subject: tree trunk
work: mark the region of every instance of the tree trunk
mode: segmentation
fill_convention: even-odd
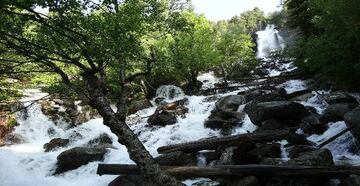
[[[139,169],[143,176],[151,180],[160,185],[174,186],[183,185],[179,181],[166,172],[161,170],[158,164],[156,164],[154,160],[150,154],[145,148],[141,142],[129,127],[117,117],[115,112],[111,108],[109,103],[101,88],[103,84],[96,76],[91,75],[89,76],[85,76],[88,91],[90,99],[90,105],[97,110],[102,117],[105,125],[108,126],[113,133],[118,136],[118,140],[121,144],[125,145],[128,150],[129,155],[132,160],[136,163]]]
[[[277,140],[281,140],[285,138],[290,134],[290,130],[286,129],[280,130],[274,130],[242,134],[236,135],[217,138],[218,137],[199,139],[201,140],[196,141],[177,144],[160,147],[156,150],[161,154],[173,152],[177,151],[188,152],[192,153],[197,152],[201,150],[216,150],[220,146],[224,146],[235,145],[243,142],[249,139],[254,142],[264,142]]]
[[[224,83],[226,88],[227,86],[228,88],[228,84],[226,72],[223,63],[221,66],[221,70],[223,78]]]
[[[333,166],[329,167],[315,166],[305,166],[283,165],[269,165],[254,164],[250,165],[231,165],[209,166],[205,167],[187,166],[162,166],[161,168],[166,171],[170,174],[176,177],[183,178],[205,177],[209,178],[220,177],[239,177],[246,176],[269,177],[278,177],[299,178],[303,177],[310,178],[322,179],[339,178],[345,178],[351,174],[360,174],[360,167],[352,166]],[[102,175],[118,175],[122,174],[131,175],[135,175],[140,173],[138,168],[134,165],[108,164],[99,164],[97,174]]]

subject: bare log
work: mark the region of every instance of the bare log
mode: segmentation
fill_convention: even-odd
[[[317,148],[321,148],[330,143],[347,132],[356,127],[355,126],[355,125],[348,127],[332,137],[318,145]]]
[[[172,152],[176,151],[191,152],[196,152],[202,150],[216,150],[220,146],[225,146],[228,144],[235,144],[240,143],[249,139],[254,142],[259,142],[274,141],[281,140],[287,137],[290,133],[290,129],[284,129],[280,130],[273,130],[257,132],[230,136],[222,137],[218,138],[218,137],[207,138],[201,139],[197,141],[183,143],[172,145],[164,146],[157,149],[160,154]]]
[[[295,178],[304,177],[325,178],[344,178],[351,174],[355,174],[360,175],[360,167],[356,166],[333,166],[329,167],[315,166],[304,166],[282,165],[269,165],[254,164],[250,165],[238,165],[210,166],[203,167],[189,166],[162,166],[161,168],[173,176],[180,178],[209,177],[207,178],[219,177],[250,176],[248,175],[263,177],[291,177]],[[141,173],[136,165],[107,164],[99,164],[97,171],[97,174],[102,175],[119,175],[123,174],[128,175],[135,175]]]

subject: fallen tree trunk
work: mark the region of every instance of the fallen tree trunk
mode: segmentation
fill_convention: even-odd
[[[191,152],[196,152],[202,150],[216,150],[220,146],[225,146],[231,144],[235,145],[244,141],[249,140],[256,142],[276,141],[281,140],[287,137],[290,133],[290,129],[284,129],[280,130],[276,130],[264,131],[253,133],[242,134],[236,135],[217,138],[217,137],[201,139],[197,141],[183,143],[172,145],[164,146],[157,149],[160,154],[172,152],[176,151]]]
[[[271,77],[267,78],[263,78],[257,79],[252,82],[247,83],[240,85],[232,86],[228,86],[211,88],[203,90],[203,92],[215,92],[219,90],[225,91],[225,90],[229,91],[231,90],[235,90],[240,88],[251,87],[255,86],[257,89],[268,86],[273,85],[273,87],[274,87],[287,81],[287,79],[283,78],[274,78]]]
[[[318,145],[317,148],[321,148],[337,139],[337,138],[341,136],[352,129],[355,128],[356,125],[351,125],[353,126],[348,127],[337,134],[333,136],[327,140]]]
[[[313,177],[321,179],[328,178],[344,178],[351,174],[355,174],[360,175],[360,167],[346,166],[333,166],[329,167],[313,166],[302,166],[280,165],[267,165],[256,164],[252,165],[229,165],[208,167],[184,166],[162,166],[161,168],[173,176],[180,178],[185,178],[206,177],[210,178],[215,177],[252,176],[267,177],[292,177],[296,178],[305,177]],[[119,175],[123,174],[128,175],[135,175],[140,173],[140,172],[136,165],[107,164],[99,164],[97,171],[97,174],[102,175]]]

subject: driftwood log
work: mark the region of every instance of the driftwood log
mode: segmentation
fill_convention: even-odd
[[[162,166],[161,168],[176,177],[181,178],[208,177],[208,178],[219,177],[250,176],[248,175],[263,177],[296,177],[294,178],[303,177],[313,177],[321,179],[332,178],[344,178],[351,174],[355,174],[360,175],[360,167],[346,166],[333,166],[329,167],[313,166],[298,166],[276,165],[267,165],[256,164],[252,165],[232,165],[199,167],[193,166]],[[107,164],[99,164],[97,171],[97,174],[102,175],[133,175],[140,174],[140,171],[136,165]]]
[[[277,141],[284,139],[292,132],[288,129],[283,129],[281,130],[271,130],[252,133],[242,134],[222,137],[218,138],[218,137],[207,138],[201,139],[197,141],[183,143],[172,145],[164,146],[157,149],[158,153],[162,154],[172,152],[178,151],[187,152],[197,152],[201,150],[215,150],[219,148],[217,147],[224,146],[228,146],[229,144],[233,145],[240,144],[244,141],[250,140],[254,142],[258,142]]]

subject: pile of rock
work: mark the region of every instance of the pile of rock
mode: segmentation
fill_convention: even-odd
[[[64,99],[64,100],[56,98],[52,98],[41,101],[41,109],[44,114],[56,124],[61,123],[59,122],[63,121],[68,124],[69,124],[69,128],[83,123],[95,118],[99,116],[96,110],[91,108],[89,105],[82,105],[81,102],[79,103],[72,99]]]
[[[66,150],[62,152],[58,155],[57,160],[56,168],[53,174],[56,175],[71,170],[76,169],[81,166],[89,163],[95,161],[101,161],[103,160],[108,148],[112,148],[113,141],[105,132],[97,137],[87,142],[81,146],[76,147]],[[69,146],[77,140],[75,139],[69,139],[55,138],[46,143],[43,147],[45,152],[49,152],[58,150],[61,148],[65,148]]]
[[[188,113],[188,108],[185,106],[188,104],[188,100],[189,99],[185,98],[184,99],[178,100],[174,102],[170,103],[159,102],[159,105],[153,114],[149,117],[147,121],[150,126],[163,126],[172,125],[176,123],[177,123],[177,117],[185,117],[186,113]]]

